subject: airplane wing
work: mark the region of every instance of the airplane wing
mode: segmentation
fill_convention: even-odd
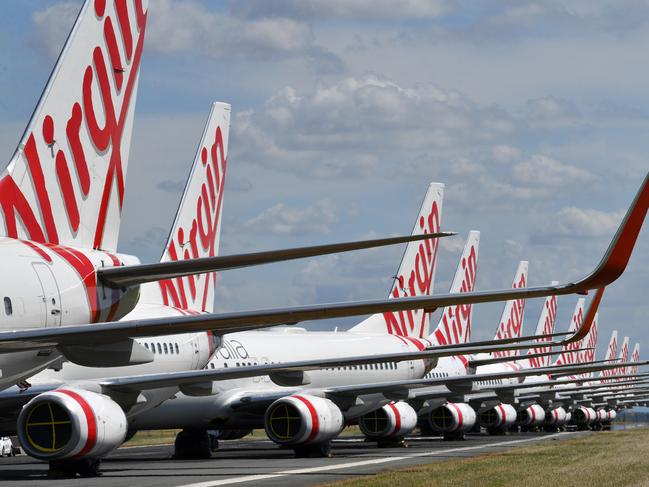
[[[473,368],[491,364],[522,361],[533,358],[543,357],[562,354],[564,351],[551,351],[547,352],[542,352],[520,356],[511,356],[491,357],[482,359],[468,359],[468,367]],[[582,351],[594,350],[594,348],[580,348],[574,350],[575,352]],[[550,346],[555,346],[551,344]]]
[[[600,263],[591,274],[575,282],[544,286],[487,291],[480,291],[368,301],[326,304],[215,314],[109,322],[92,325],[81,325],[0,332],[0,352],[43,348],[47,346],[69,346],[92,343],[108,343],[140,337],[204,331],[213,331],[220,334],[266,327],[282,324],[294,324],[302,321],[334,318],[419,309],[433,310],[439,307],[541,297],[587,292],[592,289],[597,289],[583,325],[569,340],[581,340],[589,331],[594,318],[594,311],[602,298],[604,287],[617,279],[626,267],[649,207],[649,172]]]
[[[69,349],[91,343],[95,345],[113,343],[140,337],[149,337],[180,333],[199,332],[209,330],[217,334],[225,334],[273,326],[281,324],[293,324],[306,320],[323,319],[368,314],[390,310],[401,310],[426,308],[422,301],[430,302],[440,300],[438,295],[387,300],[305,306],[294,308],[276,309],[257,311],[194,315],[99,323],[92,325],[75,325],[52,328],[29,329],[0,332],[0,353],[27,350],[32,350],[57,346],[63,349]],[[597,292],[589,307],[580,329],[571,336],[559,343],[545,342],[544,346],[560,345],[581,339],[591,327],[603,292],[602,287]],[[516,343],[523,338],[479,342],[486,346]],[[467,354],[470,347],[475,345],[468,343],[461,346],[443,346],[438,348],[453,348],[456,354]],[[454,299],[465,301],[467,295],[477,293],[461,293],[441,296],[448,302]],[[528,290],[531,288],[514,288],[506,292]],[[460,353],[458,347],[463,349]]]
[[[559,371],[575,373],[585,373],[613,368],[617,366],[607,364],[599,365],[577,365],[548,367],[515,371],[478,374],[440,378],[424,379],[417,379],[410,381],[391,381],[360,385],[352,385],[324,388],[325,394],[338,395],[359,395],[375,393],[408,393],[414,389],[435,386],[446,386],[451,390],[457,385],[464,385],[493,380],[516,378],[538,375],[551,375]],[[648,365],[648,361],[633,363],[628,365]]]
[[[468,353],[488,353],[504,350],[517,350],[529,348],[531,344],[518,344],[512,345],[482,346],[438,349],[437,347],[415,352],[407,352],[350,357],[339,357],[331,359],[320,359],[260,365],[189,371],[110,378],[99,381],[103,388],[118,389],[141,390],[173,386],[179,386],[195,384],[203,384],[209,382],[263,376],[269,375],[272,380],[281,385],[303,385],[303,373],[308,371],[342,367],[348,367],[413,360],[433,360]]]
[[[451,390],[436,390],[431,388],[436,386],[463,385],[484,381],[532,375],[529,370],[507,373],[479,374],[475,375],[405,381],[389,381],[377,383],[321,388],[310,389],[306,386],[299,389],[300,393],[310,393],[323,394],[333,401],[348,404],[351,398],[366,394],[384,394],[387,399],[395,400],[402,399],[422,399],[443,398],[459,395]],[[257,408],[271,403],[278,398],[293,394],[296,389],[287,389],[268,393],[252,391],[240,398],[237,403],[230,405],[234,408],[250,407]],[[582,371],[591,371],[600,369],[586,366],[568,366]],[[540,373],[546,373],[558,367],[547,367]],[[481,394],[482,391],[477,391],[469,395]],[[543,369],[534,369],[536,374]],[[489,396],[490,392],[486,391],[485,396]],[[420,395],[418,388],[427,390],[422,390]],[[643,361],[643,365],[649,363]]]
[[[209,257],[135,265],[99,269],[97,272],[99,280],[109,287],[118,288],[133,286],[148,282],[215,271],[221,271],[304,258],[405,243],[422,240],[440,238],[457,235],[453,232],[438,232],[439,233],[403,236],[294,248],[224,256]]]
[[[537,288],[536,295],[532,288],[520,288],[489,292],[465,293],[349,303],[339,303],[231,313],[192,315],[184,316],[108,322],[91,325],[75,325],[56,328],[43,328],[0,332],[0,352],[38,349],[50,346],[72,347],[89,343],[112,343],[126,339],[194,332],[211,331],[218,334],[224,334],[273,326],[281,324],[294,324],[302,321],[371,314],[378,312],[427,308],[472,302],[487,302],[500,299],[500,295],[521,291],[537,297],[541,294],[557,294],[557,289],[551,285],[549,288]],[[580,340],[584,329],[589,329],[595,314],[592,308],[598,306],[604,288],[599,289],[579,330],[566,341]]]

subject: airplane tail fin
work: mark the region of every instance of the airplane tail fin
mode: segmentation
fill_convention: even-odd
[[[600,314],[596,313],[595,318],[591,327],[586,337],[581,341],[580,345],[582,348],[586,348],[589,350],[584,350],[580,352],[577,361],[580,363],[593,362],[595,359],[595,350],[597,345],[598,333],[598,320]]]
[[[524,298],[515,300],[506,301],[497,331],[494,339],[498,340],[521,337],[524,314],[525,302]],[[518,266],[511,288],[523,288],[527,286],[528,278],[528,269],[529,265],[527,261],[521,261]],[[491,355],[495,357],[517,356],[520,352],[516,350],[514,351],[503,351],[495,352]]]
[[[194,161],[167,243],[160,262],[217,256],[219,248],[223,194],[227,162],[228,139],[230,118],[230,105],[218,102],[213,104]],[[143,284],[141,301],[145,303],[162,304],[182,310],[188,310],[196,312],[214,312],[214,294],[216,282],[216,272],[192,275]]]
[[[633,350],[631,357],[631,362],[639,362],[640,360],[640,344],[636,343]],[[637,374],[638,372],[638,365],[634,365],[634,366],[629,367],[627,371],[630,374]]]
[[[535,332],[535,335],[552,335],[555,331],[557,307],[557,295],[549,296],[545,299],[541,314],[539,318]],[[530,367],[535,368],[550,366],[551,360],[551,355],[541,357],[533,357],[529,359]],[[540,345],[544,342],[549,342],[553,339],[550,337],[544,339],[540,339],[536,341],[539,345],[529,350],[527,355],[536,354],[549,352],[551,347],[544,347]],[[556,281],[552,282],[553,286],[559,283]]]
[[[629,336],[624,336],[620,349],[619,356],[619,362],[624,363],[628,361],[629,351]],[[627,367],[621,367],[615,370],[615,374],[624,374]]]
[[[46,243],[114,251],[117,245],[139,76],[139,71],[147,16],[146,1],[140,0],[107,2],[87,0],[81,10],[11,161],[0,177],[0,235]]]
[[[420,242],[411,242],[407,246],[389,294],[389,300],[403,297],[432,295],[439,239],[431,239]],[[388,312],[371,316],[349,330],[355,332],[386,333],[415,338],[422,338],[428,336],[430,327],[429,313],[423,310],[400,312]],[[412,235],[436,233],[440,231],[444,190],[444,184],[438,183],[430,183],[412,232]]]
[[[564,365],[576,363],[578,357],[576,350],[580,348],[581,339],[567,344],[562,347],[562,353],[555,362],[554,365]],[[572,335],[580,328],[584,318],[584,311],[585,299],[581,297],[577,302],[572,317],[568,333]]]
[[[471,330],[471,320],[472,304],[459,305],[443,308],[441,319],[429,339],[436,345],[442,345],[466,343],[470,340]],[[476,281],[480,231],[470,231],[449,293],[469,292],[474,290]]]
[[[607,349],[604,360],[608,361],[612,361],[617,358],[618,346],[618,330],[613,330]],[[608,369],[600,372],[600,377],[604,377],[612,375],[615,371],[612,369]]]

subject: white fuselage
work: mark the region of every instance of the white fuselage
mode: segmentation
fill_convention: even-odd
[[[57,245],[51,245],[4,237],[0,237],[0,264],[4,278],[0,280],[0,330],[4,331],[92,323],[120,319],[135,307],[139,293],[137,287],[124,290],[106,288],[96,281],[96,272],[98,268],[137,264],[139,260],[135,257],[96,250],[78,249]],[[6,353],[0,354],[0,390],[31,376],[59,359],[61,354],[54,348],[45,348],[37,350]]]
[[[221,427],[227,429],[263,428],[264,403],[254,400],[268,395],[276,398],[283,393],[290,395],[298,390],[302,393],[319,395],[329,387],[418,379],[423,377],[431,369],[423,359],[379,364],[338,367],[304,372],[304,385],[297,387],[283,387],[273,382],[269,376],[218,381],[214,384],[218,392],[213,396],[191,397],[180,393],[144,415],[139,415],[132,420],[131,428],[139,429]],[[394,335],[350,332],[312,332],[294,328],[242,332],[224,336],[224,341],[206,368],[221,369],[268,363],[282,363],[291,361],[349,357],[417,351],[415,344]],[[350,421],[389,402],[383,394],[366,394],[353,399],[348,407],[343,408],[345,419]],[[463,364],[455,358],[442,358],[434,369],[442,377],[466,374]],[[245,399],[249,396],[253,399],[248,407]]]

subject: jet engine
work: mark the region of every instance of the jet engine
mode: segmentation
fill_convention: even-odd
[[[532,405],[517,412],[517,424],[528,427],[534,427],[542,424],[545,420],[545,411],[540,405],[536,404],[532,404]]]
[[[343,412],[329,399],[303,394],[281,398],[272,403],[265,413],[264,422],[266,433],[271,440],[281,445],[294,446],[313,444],[323,444],[327,443],[341,432],[344,426]]]
[[[596,421],[601,423],[602,422],[607,421],[608,419],[607,411],[605,409],[601,408],[596,411]]]
[[[486,428],[490,431],[504,430],[516,423],[517,413],[513,406],[504,403],[500,403],[495,406],[479,413],[478,417],[478,421],[480,425]]]
[[[545,425],[552,426],[560,426],[564,425],[567,421],[567,415],[566,410],[562,407],[558,407],[556,408],[545,412]]]
[[[107,396],[81,389],[67,388],[46,392],[35,397],[24,406],[18,418],[18,435],[22,446],[26,453],[38,459],[51,461],[74,458],[98,458],[107,454],[119,446],[124,441],[127,431],[127,419],[120,406]]]
[[[581,406],[572,410],[572,422],[579,426],[586,426],[594,422],[597,416],[595,410],[589,407]]]
[[[455,403],[449,402],[432,410],[431,410],[428,416],[428,421],[431,428],[435,431],[443,433],[448,433],[463,432],[472,429],[476,422],[476,414],[474,409],[467,403]]]
[[[611,409],[607,411],[607,420],[610,421],[614,420],[615,419],[617,415],[616,411]]]
[[[400,438],[410,433],[417,426],[417,413],[409,404],[400,401],[390,403],[376,410],[359,417],[359,427],[361,431],[368,439],[377,440],[388,438]]]

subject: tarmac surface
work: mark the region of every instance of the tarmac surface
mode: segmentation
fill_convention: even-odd
[[[360,438],[345,438],[333,442],[333,458],[295,459],[292,450],[279,449],[269,440],[247,440],[221,441],[219,450],[209,460],[174,460],[172,445],[120,448],[102,462],[102,477],[53,480],[47,478],[47,464],[23,455],[11,458],[0,458],[0,485],[92,486],[169,486],[206,487],[226,485],[305,486],[372,474],[379,471],[451,459],[463,458],[525,446],[540,442],[566,439],[590,433],[586,432],[567,432],[555,434],[531,433],[516,433],[506,436],[471,435],[464,441],[443,441],[439,438],[427,438],[415,437],[408,440],[409,448],[377,448],[375,443],[366,443]]]

